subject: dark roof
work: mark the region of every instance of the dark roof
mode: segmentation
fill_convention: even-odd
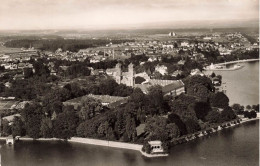
[[[175,82],[170,84],[163,87],[162,88],[162,92],[165,93],[171,92],[172,90],[176,90],[180,88],[183,88],[184,86],[183,82],[179,80]]]

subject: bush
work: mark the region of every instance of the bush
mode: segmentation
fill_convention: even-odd
[[[152,150],[151,145],[147,142],[145,143],[144,144],[142,148],[142,151],[148,153],[146,154],[150,154]]]

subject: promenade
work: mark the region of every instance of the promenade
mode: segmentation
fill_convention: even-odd
[[[237,63],[248,62],[255,61],[259,61],[259,59],[247,59],[243,60],[240,60],[227,62],[215,64],[213,65],[221,65],[232,64]]]

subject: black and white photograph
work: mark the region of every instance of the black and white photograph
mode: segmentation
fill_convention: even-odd
[[[0,0],[0,166],[259,166],[259,93],[259,0]]]

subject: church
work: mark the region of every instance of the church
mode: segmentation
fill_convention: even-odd
[[[135,73],[133,64],[131,62],[128,66],[128,72],[122,72],[122,67],[120,63],[118,63],[115,68],[111,69],[107,69],[106,72],[109,75],[113,77],[118,84],[124,84],[128,86],[134,87],[135,83]]]
[[[122,72],[122,67],[120,63],[118,63],[115,68],[109,69],[106,70],[106,73],[114,78],[117,83],[120,84],[125,84],[126,86],[130,86],[136,88],[140,88],[146,95],[148,92],[148,90],[151,86],[158,85],[162,86],[162,90],[164,94],[165,95],[169,95],[176,96],[180,94],[185,92],[184,83],[180,80],[167,80],[151,79],[145,72],[145,76],[143,73],[136,74],[134,70],[134,67],[132,63],[128,65],[128,71],[126,72]],[[135,78],[136,76],[140,76],[146,79],[142,84],[135,84]]]

